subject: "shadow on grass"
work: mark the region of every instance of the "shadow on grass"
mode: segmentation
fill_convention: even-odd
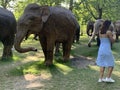
[[[1,62],[5,63],[3,62],[7,63],[5,62],[9,63],[14,61],[14,58],[13,57],[10,57],[6,58],[0,58],[0,62]]]

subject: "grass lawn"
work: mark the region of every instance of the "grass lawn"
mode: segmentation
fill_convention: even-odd
[[[61,56],[57,57],[54,58],[54,65],[50,67],[45,67],[43,63],[44,59],[43,53],[41,47],[38,41],[31,40],[30,37],[27,41],[23,42],[22,46],[26,47],[29,46],[33,46],[37,47],[38,51],[36,52],[18,53],[18,52],[14,50],[13,53],[14,55],[12,59],[4,60],[5,61],[0,61],[0,90],[120,90],[120,47],[120,42],[114,44],[112,49],[115,59],[115,67],[113,72],[112,77],[117,82],[113,83],[99,83],[97,82],[99,75],[99,67],[98,67],[95,65],[89,65],[85,68],[80,68],[76,66],[72,66],[70,62],[64,63],[61,62]],[[97,54],[98,48],[95,43],[95,42],[92,43],[92,47],[89,48],[87,45],[88,39],[89,38],[85,35],[80,37],[80,42],[81,43],[77,44],[76,43],[72,45],[71,56],[71,58],[75,57],[79,57],[83,56],[89,58],[93,61],[95,61]],[[0,57],[2,54],[2,49],[3,47],[1,43],[0,44]],[[106,70],[105,74],[107,72]]]

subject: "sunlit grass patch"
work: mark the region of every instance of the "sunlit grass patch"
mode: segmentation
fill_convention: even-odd
[[[99,67],[95,65],[89,65],[89,68],[96,71],[99,71]]]
[[[13,56],[13,60],[16,61],[20,60],[20,57],[16,56]]]
[[[62,73],[64,74],[68,74],[69,72],[73,70],[72,68],[66,65],[58,63],[55,64],[55,65],[58,70]]]
[[[24,71],[25,75],[27,73],[37,74],[41,74],[39,73],[46,71],[47,72],[46,68],[43,62],[43,60],[39,61],[38,61],[31,63],[29,63],[29,64],[25,66]]]
[[[120,72],[118,71],[113,71],[113,74],[117,76],[117,78],[118,76],[120,80]]]
[[[21,64],[17,66],[11,70],[10,71],[9,73],[12,75],[16,75],[14,76],[19,75],[29,74],[27,73],[32,74],[38,74],[42,72],[40,71],[46,67],[44,66],[42,61],[31,61],[29,62],[28,62]]]

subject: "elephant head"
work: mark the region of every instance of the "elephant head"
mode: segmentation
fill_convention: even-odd
[[[92,36],[89,41],[88,44],[89,47],[91,47],[91,43],[95,36],[97,36],[97,45],[99,46],[100,45],[99,34],[98,34],[100,29],[102,25],[105,20],[101,19],[97,19],[99,20],[96,20],[94,24],[94,28]],[[113,23],[111,23],[110,28],[111,31],[115,31]]]
[[[95,21],[94,26],[93,32],[91,37],[88,43],[88,46],[91,47],[91,43],[92,41],[95,37],[96,34],[98,37],[98,33],[100,29],[100,28],[104,21],[103,19],[99,19]],[[97,45],[99,45],[99,39],[97,37],[98,42],[97,40]]]
[[[47,6],[41,7],[39,5],[35,4],[29,4],[25,9],[23,14],[19,19],[17,23],[17,31],[15,39],[15,43],[14,44],[15,48],[17,51],[22,53],[30,51],[36,51],[37,49],[33,47],[23,48],[20,46],[22,41],[23,41],[24,37],[25,38],[27,39],[30,34],[34,34],[36,35],[40,33],[42,28],[43,28],[43,23],[45,23],[50,15],[50,11],[48,7]]]

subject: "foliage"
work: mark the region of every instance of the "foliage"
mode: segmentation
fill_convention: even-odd
[[[120,13],[119,14],[120,10],[119,12],[120,6],[119,8],[120,3],[119,0],[81,0],[81,1],[74,3],[74,12],[81,22],[82,23],[84,24],[90,20],[95,20],[99,18],[108,19],[115,21],[116,20],[120,19],[119,17],[118,17]]]
[[[11,4],[9,4],[15,2],[15,0],[0,0],[0,6],[1,6],[6,9],[9,8],[13,8],[13,5]]]
[[[119,20],[120,18],[117,16],[120,16],[120,10],[119,12],[120,6],[119,8],[120,2],[119,0],[107,0],[105,1],[106,5],[105,3],[104,7],[103,11],[104,9],[103,18],[105,18],[110,19],[114,21]]]
[[[111,20],[115,21],[119,19],[120,19],[118,16],[120,16],[120,10],[119,12],[120,6],[119,8],[120,3],[119,0],[1,0],[0,2],[1,6],[5,7],[6,9],[6,7],[14,12],[15,15],[17,19],[20,17],[23,12],[23,11],[27,4],[32,3],[38,3],[39,5],[43,5],[54,6],[58,5],[62,6],[61,5],[72,10],[80,24],[86,24],[87,21],[91,20],[95,20],[99,18],[107,19],[111,19]]]

